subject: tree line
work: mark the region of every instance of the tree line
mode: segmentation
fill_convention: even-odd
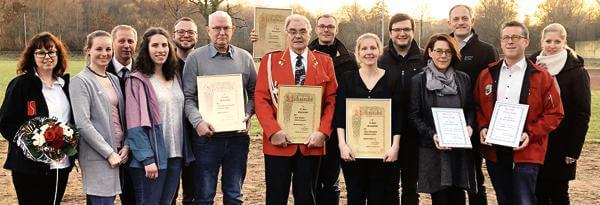
[[[176,19],[185,16],[192,17],[199,26],[199,46],[209,42],[204,27],[208,15],[217,10],[225,10],[232,16],[236,30],[232,40],[233,44],[251,51],[252,46],[248,39],[249,34],[253,26],[253,15],[254,9],[249,0],[239,0],[234,3],[224,0],[0,0],[0,51],[19,51],[24,47],[27,40],[37,33],[48,30],[60,37],[72,51],[81,51],[86,34],[99,29],[110,31],[115,25],[128,24],[137,29],[140,36],[148,27],[157,26],[171,30]],[[531,35],[530,50],[539,50],[539,37],[541,29],[550,23],[557,22],[562,24],[569,30],[568,42],[573,48],[575,41],[600,40],[600,0],[595,0],[595,7],[584,6],[584,0],[546,0],[539,4],[535,16],[526,16],[524,21],[529,27]],[[356,37],[369,31],[381,36],[383,26],[384,41],[388,40],[387,21],[392,14],[387,12],[388,6],[380,1],[367,8],[361,6],[356,2],[342,6],[333,14],[338,18],[340,31],[338,38],[344,42],[348,48],[353,49]],[[499,29],[502,23],[509,20],[516,19],[518,6],[515,0],[481,0],[473,7],[475,18],[475,28],[481,39],[499,47]],[[423,43],[432,33],[449,32],[446,19],[436,20],[428,17],[432,2],[423,1],[413,13],[409,13],[416,21],[416,40]],[[313,26],[317,14],[306,10],[300,5],[292,5],[293,12],[308,16]]]

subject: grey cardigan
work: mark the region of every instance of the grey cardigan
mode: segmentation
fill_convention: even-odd
[[[115,133],[112,115],[112,108],[107,97],[95,75],[91,71],[86,68],[73,78],[69,87],[75,124],[81,135],[79,146],[79,160],[82,171],[83,185],[83,190],[85,194],[100,196],[114,196],[121,193],[121,188],[118,168],[112,169],[107,159],[110,154],[118,151],[114,145]],[[118,97],[121,122],[123,132],[125,132],[124,101],[118,78],[111,73],[107,73]],[[127,139],[123,139],[125,143]]]

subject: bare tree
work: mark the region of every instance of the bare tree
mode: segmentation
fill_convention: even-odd
[[[516,19],[517,13],[516,11],[517,5],[514,0],[481,0],[476,7],[475,18],[477,22],[477,30],[479,35],[481,39],[487,42],[493,43],[497,47],[499,47],[500,37],[500,31],[501,25],[505,22]]]

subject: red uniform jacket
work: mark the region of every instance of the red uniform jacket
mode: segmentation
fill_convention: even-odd
[[[268,155],[277,156],[293,156],[299,148],[303,155],[325,155],[325,148],[313,148],[309,149],[306,145],[289,145],[285,148],[272,145],[269,140],[272,135],[281,129],[276,119],[277,110],[272,102],[269,87],[267,68],[268,57],[269,53],[262,57],[255,89],[255,111],[259,121],[263,129],[263,153]],[[337,85],[332,59],[326,54],[315,51],[308,50],[306,70],[305,86],[322,86],[323,88],[320,125],[318,130],[328,136],[332,133],[332,123]],[[292,67],[295,62],[290,62],[290,49],[271,53],[271,65],[272,79],[275,86],[284,85],[294,85],[295,81]]]
[[[527,67],[521,93],[520,104],[529,104],[529,109],[524,129],[529,135],[529,145],[518,151],[514,151],[513,162],[518,163],[528,163],[543,164],[547,147],[549,133],[555,129],[559,124],[564,115],[561,99],[553,79],[549,73],[543,68],[527,60]],[[487,128],[490,122],[496,100],[497,83],[499,78],[502,61],[498,61],[489,65],[487,69],[483,70],[479,76],[474,91],[474,99],[476,104],[477,120],[480,129]],[[480,149],[484,159],[496,162],[496,151],[494,146],[481,145]]]

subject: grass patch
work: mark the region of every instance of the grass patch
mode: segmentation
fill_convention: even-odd
[[[595,90],[593,91],[592,92],[592,99],[591,112],[591,116],[588,133],[586,137],[586,141],[591,142],[600,142],[600,90]]]

